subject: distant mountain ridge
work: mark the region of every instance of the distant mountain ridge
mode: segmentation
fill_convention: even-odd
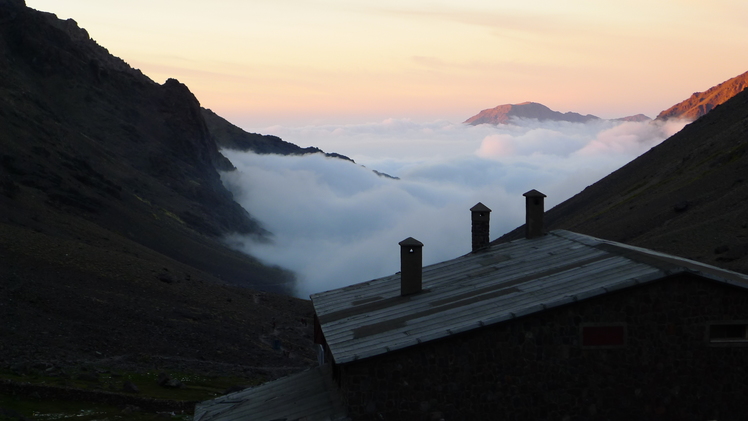
[[[701,117],[744,90],[748,87],[748,71],[719,84],[703,92],[696,92],[687,99],[659,113],[655,120],[681,119],[693,121]],[[463,122],[465,124],[475,125],[484,124],[509,124],[512,118],[535,119],[539,121],[560,121],[582,123],[601,119],[591,114],[584,115],[573,112],[561,113],[537,102],[524,102],[519,104],[506,104],[482,111]],[[615,121],[640,122],[652,120],[647,116],[641,113],[636,115],[613,119]]]
[[[717,106],[725,102],[744,90],[748,85],[748,71],[742,74],[717,85],[703,92],[697,92],[693,94],[687,99],[661,112],[656,118],[656,120],[664,120],[676,118],[691,120],[695,120],[703,116]]]
[[[559,121],[577,123],[585,123],[597,120],[601,120],[601,118],[590,114],[584,115],[574,112],[569,112],[563,113],[552,110],[548,107],[542,104],[534,102],[524,102],[519,104],[508,104],[500,105],[494,108],[482,110],[480,113],[464,121],[464,124],[476,125],[483,124],[509,124],[512,118],[535,119],[539,121]],[[630,121],[647,121],[652,119],[642,114],[620,118],[615,120]]]

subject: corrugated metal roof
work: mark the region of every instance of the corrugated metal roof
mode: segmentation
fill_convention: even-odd
[[[212,400],[199,403],[196,407],[194,421],[233,421],[244,420],[261,421],[284,420],[335,421],[348,420],[337,389],[333,383],[329,365],[315,368],[254,387],[220,397]]]
[[[566,231],[558,230],[539,238],[518,240],[493,246],[486,250],[423,268],[423,292],[412,295],[400,297],[400,274],[394,275],[330,291],[315,294],[311,296],[324,335],[335,362],[344,363],[373,356],[517,317],[657,279],[674,273],[686,271],[723,282],[748,288],[748,276],[685,259]]]

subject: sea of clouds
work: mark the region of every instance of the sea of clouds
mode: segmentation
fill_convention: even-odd
[[[399,241],[411,236],[424,243],[423,256],[426,265],[457,257],[471,250],[470,208],[480,201],[491,209],[491,240],[524,223],[524,192],[535,189],[547,194],[546,210],[567,199],[680,130],[687,122],[627,122],[600,120],[588,123],[540,122],[533,120],[514,120],[512,124],[472,126],[441,121],[420,123],[404,119],[389,119],[379,123],[296,127],[275,126],[253,130],[264,134],[273,134],[301,146],[315,146],[352,157],[357,164],[319,154],[300,156],[261,155],[227,150],[222,151],[238,170],[221,174],[224,182],[242,205],[272,233],[269,242],[235,235],[225,239],[233,246],[265,261],[294,271],[298,277],[295,294],[306,299],[310,294],[390,275],[399,271]],[[400,180],[379,176],[372,170],[390,174]]]

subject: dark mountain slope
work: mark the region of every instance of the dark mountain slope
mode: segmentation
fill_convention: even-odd
[[[236,283],[248,282],[254,286],[273,289],[273,277],[287,283],[290,277],[275,269],[264,268],[255,261],[238,253],[227,260],[228,253],[211,251],[222,248],[216,237],[228,232],[264,234],[263,230],[234,200],[222,184],[216,168],[229,169],[230,164],[218,151],[201,116],[198,102],[185,86],[174,80],[158,85],[108,54],[71,21],[61,22],[52,15],[15,7],[16,17],[9,19],[2,27],[0,46],[2,80],[0,110],[3,150],[0,157],[4,183],[12,187],[14,201],[30,196],[38,200],[26,202],[29,215],[37,207],[50,207],[71,217],[86,219],[184,263],[194,264]],[[215,260],[206,266],[200,260]],[[237,264],[246,266],[239,269],[231,269]]]
[[[158,85],[93,42],[72,20],[60,21],[55,16],[26,8],[22,0],[0,0],[0,339],[0,372],[7,362],[43,360],[97,360],[118,361],[136,353],[188,360],[199,364],[226,363],[271,367],[308,365],[311,346],[306,326],[299,321],[311,311],[310,302],[235,286],[278,292],[291,291],[293,275],[223,246],[219,236],[230,231],[265,237],[267,233],[236,203],[222,184],[217,169],[231,169],[209,134],[197,100],[185,86],[173,79]],[[300,358],[292,360],[269,345],[277,338]],[[273,324],[289,328],[274,332]]]
[[[696,120],[718,106],[745,89],[748,84],[748,71],[711,88],[704,92],[697,92],[687,99],[663,111],[657,116],[656,120],[665,120],[675,118],[690,120]]]
[[[548,229],[562,228],[690,258],[748,274],[748,91],[743,91],[638,158],[546,213]],[[499,241],[520,236],[522,231],[518,229],[502,237]]]

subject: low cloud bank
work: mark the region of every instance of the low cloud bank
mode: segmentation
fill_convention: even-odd
[[[309,294],[381,277],[399,271],[399,241],[411,236],[424,243],[424,264],[431,264],[470,252],[470,208],[479,201],[492,209],[491,238],[495,238],[524,223],[523,193],[534,188],[547,194],[547,209],[559,203],[633,159],[681,129],[686,122],[622,122],[599,121],[586,124],[516,120],[509,126],[469,126],[441,121],[426,123],[390,119],[382,122],[363,125],[261,128],[252,130],[275,135],[301,146],[317,146],[328,152],[337,152],[351,157],[361,166],[319,154],[291,157],[222,151],[238,169],[221,175],[238,201],[274,235],[271,241],[263,243],[237,236],[226,239],[236,247],[267,262],[293,270],[299,279],[295,295],[307,298]],[[401,178],[397,180],[376,176],[372,168]]]

